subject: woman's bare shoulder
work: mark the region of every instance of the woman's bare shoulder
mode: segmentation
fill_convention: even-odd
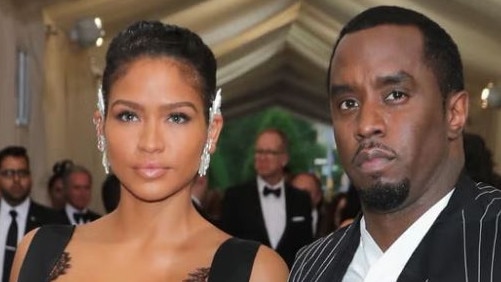
[[[273,250],[266,246],[261,245],[258,250],[254,263],[251,275],[250,281],[287,281],[289,271],[287,266],[283,259]]]
[[[19,272],[28,250],[35,235],[38,232],[39,228],[36,228],[26,234],[18,245],[16,251],[12,267],[10,279],[9,281],[18,281]]]

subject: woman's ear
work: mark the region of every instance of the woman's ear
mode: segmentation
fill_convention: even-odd
[[[464,91],[459,92],[454,94],[448,98],[447,111],[447,121],[449,126],[448,135],[449,139],[455,139],[462,135],[466,122],[468,116],[469,102],[469,96],[468,92]]]
[[[208,126],[210,126],[209,134],[208,138],[212,141],[211,143],[210,152],[211,154],[215,152],[217,144],[223,125],[223,118],[221,114],[215,114],[212,123]]]

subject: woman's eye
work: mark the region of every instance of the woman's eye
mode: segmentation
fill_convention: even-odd
[[[401,100],[407,97],[407,94],[405,92],[397,90],[394,90],[387,95],[385,99],[387,101],[396,101]]]
[[[129,111],[126,111],[119,113],[117,116],[118,119],[124,122],[133,122],[138,121],[138,116],[134,113]]]
[[[182,124],[187,122],[191,119],[185,114],[181,113],[174,113],[169,115],[168,121],[179,124]]]
[[[349,100],[345,100],[340,103],[339,108],[342,110],[349,110],[358,106],[358,105],[357,101],[352,99],[347,99]]]

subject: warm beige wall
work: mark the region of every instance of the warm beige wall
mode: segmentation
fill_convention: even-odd
[[[0,148],[10,145],[21,145],[27,148],[31,158],[31,168],[33,172],[34,182],[32,194],[34,199],[46,203],[45,185],[48,174],[48,170],[46,166],[46,149],[44,123],[44,114],[41,107],[43,83],[43,73],[44,29],[40,14],[21,14],[6,0],[0,0],[0,118]],[[28,127],[16,127],[16,111],[17,107],[16,88],[16,51],[19,47],[28,52],[28,66],[29,90],[31,97],[31,110],[30,123]]]
[[[53,163],[64,158],[69,158],[89,168],[94,176],[94,190],[92,208],[99,211],[103,211],[100,195],[100,185],[104,177],[95,144],[95,135],[91,119],[95,103],[95,79],[89,69],[89,53],[69,41],[65,33],[60,30],[53,34],[46,34],[44,21],[50,22],[50,19],[43,19],[41,10],[19,11],[7,0],[0,0],[0,70],[0,148],[13,144],[25,146],[28,150],[31,160],[34,182],[32,194],[33,198],[41,203],[48,204],[46,185]],[[31,97],[31,113],[29,127],[16,127],[16,52],[17,48],[22,48],[29,53],[29,85]]]
[[[91,208],[98,211],[103,211],[100,190],[104,175],[103,170],[100,164],[100,156],[97,151],[95,133],[92,118],[96,103],[96,78],[91,71],[91,63],[89,50],[81,48],[69,40],[67,34],[52,23],[50,18],[46,17],[45,22],[52,26],[53,32],[46,38],[45,61],[46,71],[45,76],[46,82],[44,94],[44,104],[47,135],[47,158],[50,164],[67,157],[88,168],[94,175],[93,200]]]

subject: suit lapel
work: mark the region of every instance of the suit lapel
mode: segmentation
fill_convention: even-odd
[[[468,199],[476,198],[475,191],[470,188],[475,186],[474,182],[463,174],[460,177],[452,196],[444,210],[440,214],[435,221],[408,261],[399,277],[398,281],[424,281],[429,278],[429,273],[438,273],[445,267],[450,267],[450,262],[457,261],[456,250],[463,244],[462,241],[454,241],[462,238],[456,235],[462,233],[462,227],[458,224],[462,220],[459,218],[454,219],[454,217],[459,217],[461,214],[460,210],[465,206]],[[429,260],[430,256],[435,259]],[[449,238],[444,241],[443,238]]]
[[[359,214],[353,223],[347,227],[345,231],[337,231],[334,233],[342,238],[335,240],[336,244],[331,246],[334,252],[332,262],[328,263],[328,268],[325,272],[325,274],[318,274],[322,277],[317,277],[322,279],[317,281],[341,282],[355,254],[360,242],[360,226],[361,214]]]
[[[37,217],[37,208],[33,201],[30,201],[30,205],[28,211],[26,222],[26,227],[24,233],[25,234],[34,229],[40,226],[39,220]]]
[[[261,205],[259,191],[258,187],[257,182],[254,181],[252,186],[250,190],[250,198],[248,202],[251,206],[249,208],[251,217],[250,219],[255,221],[255,226],[258,226],[260,234],[258,235],[262,238],[261,242],[269,247],[270,245],[269,237],[264,220],[264,217]]]

